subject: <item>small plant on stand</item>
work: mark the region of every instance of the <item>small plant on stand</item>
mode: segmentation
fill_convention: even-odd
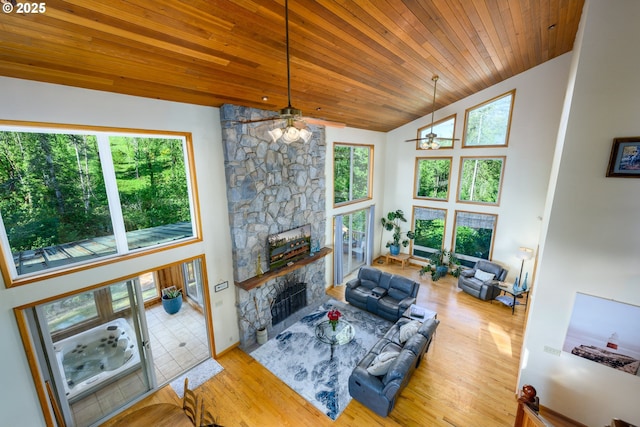
[[[338,323],[339,319],[342,315],[340,311],[336,309],[331,309],[327,314],[330,323],[332,327],[332,330],[335,331]]]
[[[402,210],[388,212],[387,216],[381,219],[381,223],[384,229],[393,232],[392,240],[387,242],[386,247],[389,248],[392,255],[398,255],[400,250],[400,245],[407,248],[409,241],[415,237],[415,233],[411,230],[405,233],[402,232],[400,226],[401,222],[407,222],[407,221]],[[403,233],[407,237],[402,237]]]

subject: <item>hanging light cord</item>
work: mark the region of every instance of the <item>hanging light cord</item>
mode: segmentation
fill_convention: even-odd
[[[290,109],[292,108],[291,103],[291,89],[290,66],[290,62],[289,39],[289,29],[288,6],[288,0],[285,0],[285,21],[286,43],[286,51],[287,73],[287,80],[288,102],[288,108]]]
[[[432,104],[431,123],[430,134],[434,134],[433,133],[434,116],[435,108],[436,92],[437,82],[439,78],[438,74],[432,77],[432,81],[434,81],[433,99]]]

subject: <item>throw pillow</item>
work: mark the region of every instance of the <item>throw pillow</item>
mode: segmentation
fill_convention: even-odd
[[[488,280],[492,280],[495,276],[495,274],[483,271],[484,270],[476,270],[474,277],[482,281],[483,282]]]
[[[414,320],[404,324],[400,327],[399,336],[400,343],[404,343],[412,336],[416,334],[421,324],[418,320]]]
[[[391,366],[398,356],[400,354],[397,352],[383,352],[376,356],[369,367],[367,368],[367,372],[372,375],[378,376],[382,376],[386,374]]]

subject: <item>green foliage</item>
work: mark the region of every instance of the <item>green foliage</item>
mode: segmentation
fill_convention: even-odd
[[[474,201],[486,203],[497,203],[500,187],[500,181],[502,172],[503,160],[498,158],[492,159],[481,159],[465,159],[462,166],[460,192],[460,200],[469,201]]]
[[[44,247],[79,241],[114,234],[96,135],[89,135],[16,132],[0,132],[0,207],[12,252],[36,250]],[[121,205],[127,231],[190,220],[190,213],[182,141],[175,139],[120,137],[112,137],[110,141]]]
[[[447,267],[447,270],[455,277],[459,276],[461,269],[460,262],[449,249],[435,251],[429,258],[429,264],[421,268],[419,272],[421,277],[427,273],[431,274],[432,281],[438,281],[442,276],[438,268],[439,267]]]
[[[450,159],[421,159],[418,164],[418,183],[417,196],[422,197],[447,200],[448,196],[448,192],[449,178],[451,163]]]
[[[442,247],[444,234],[444,219],[433,219],[431,220],[415,220],[415,245],[421,246],[427,248],[437,248]]]
[[[414,239],[415,233],[411,230],[405,233],[401,232],[400,222],[407,222],[407,221],[402,210],[396,210],[388,213],[386,217],[381,218],[381,223],[384,229],[393,232],[392,240],[387,242],[386,247],[390,247],[391,245],[407,247],[409,243],[409,240]],[[403,233],[407,238],[402,238]]]
[[[513,96],[510,92],[507,95],[474,109],[469,112],[466,127],[466,131],[465,144],[474,146],[493,145],[505,145],[506,143],[509,124],[511,103]]]
[[[459,226],[456,230],[456,240],[455,247],[457,253],[483,259],[489,259],[489,253],[491,246],[493,231],[492,229],[480,228],[477,229],[465,226]]]
[[[338,204],[365,198],[369,197],[369,182],[370,148],[367,146],[356,146],[334,145],[334,203]]]

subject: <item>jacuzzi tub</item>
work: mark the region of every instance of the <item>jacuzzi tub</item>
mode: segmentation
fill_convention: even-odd
[[[54,348],[60,371],[64,378],[65,393],[69,402],[95,391],[140,365],[140,357],[135,336],[128,322],[123,317],[105,324],[101,325],[54,343]]]

